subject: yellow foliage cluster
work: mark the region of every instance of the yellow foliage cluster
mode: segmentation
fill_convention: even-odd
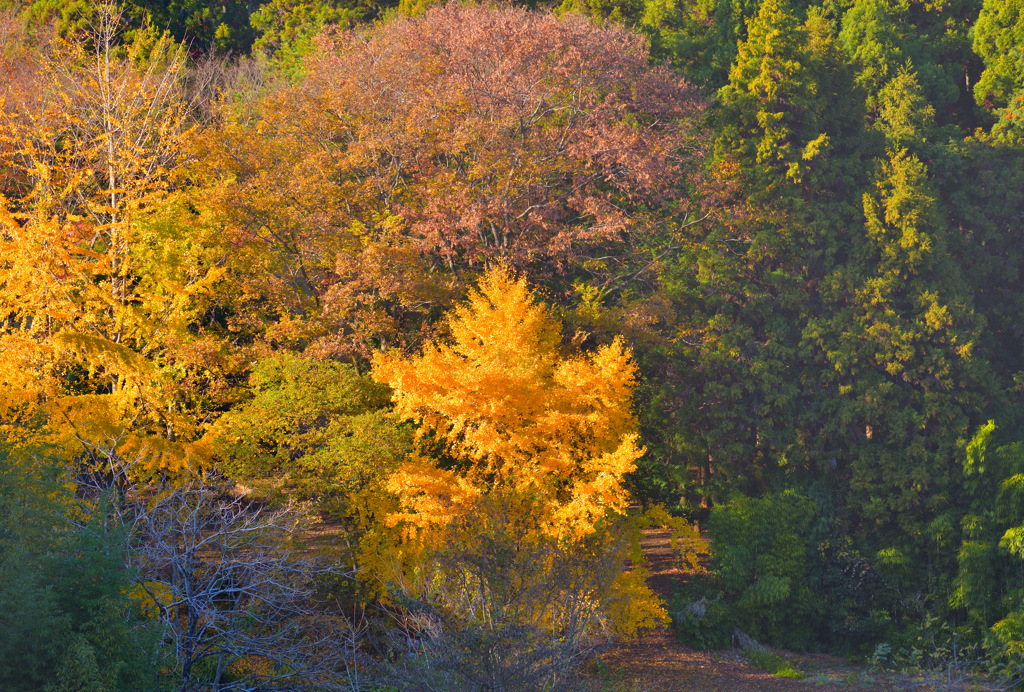
[[[554,627],[564,614],[550,604],[574,602],[609,631],[628,637],[668,620],[663,606],[647,585],[639,541],[642,529],[654,524],[671,527],[679,553],[692,564],[703,543],[692,527],[657,510],[637,519],[625,517],[630,497],[623,481],[645,450],[638,446],[632,399],[636,370],[629,349],[618,339],[589,353],[565,353],[560,325],[536,298],[525,281],[501,266],[486,273],[465,304],[451,312],[447,324],[450,340],[426,345],[421,355],[408,358],[380,353],[374,360],[373,376],[393,387],[396,416],[417,422],[420,448],[386,483],[398,504],[384,522],[402,535],[394,545],[367,543],[367,565],[379,578],[415,595],[447,593],[448,606],[469,611],[471,603],[501,603],[502,617],[524,618],[536,625]],[[505,565],[500,574],[488,574],[491,553]],[[560,595],[526,598],[523,593],[560,588]],[[535,613],[521,603],[537,599],[541,611]],[[514,581],[515,598],[506,593]]]
[[[147,447],[160,471],[178,472],[189,455],[202,455],[198,448],[182,441],[197,438],[191,421],[176,408],[168,353],[181,351],[190,337],[186,328],[196,298],[218,281],[223,271],[185,256],[169,261],[187,241],[158,236],[145,222],[170,200],[173,172],[183,164],[185,143],[193,130],[192,103],[185,92],[185,51],[166,38],[154,42],[140,39],[124,48],[116,45],[119,18],[107,9],[89,40],[55,39],[41,64],[36,93],[17,104],[1,104],[0,168],[18,171],[25,188],[14,198],[0,197],[0,425],[8,435],[29,422],[46,424],[55,442],[74,444],[75,440],[134,439],[136,447]]]
[[[592,531],[597,521],[609,512],[623,512],[629,499],[621,481],[644,451],[638,446],[631,400],[636,370],[629,351],[619,339],[591,354],[561,356],[561,327],[534,298],[524,279],[516,280],[503,268],[487,273],[466,304],[456,309],[448,322],[452,342],[428,344],[417,358],[383,354],[374,359],[374,377],[394,388],[396,414],[419,422],[421,436],[433,435],[444,442],[447,454],[469,464],[462,472],[440,467],[424,455],[412,458],[391,480],[389,488],[399,496],[406,510],[392,519],[423,527],[448,521],[483,494],[498,490],[543,496],[549,508],[545,531],[558,536],[581,536]]]

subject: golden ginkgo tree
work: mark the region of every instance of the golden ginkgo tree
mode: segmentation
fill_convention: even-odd
[[[672,524],[686,558],[693,560],[701,541],[692,527],[672,520],[662,511],[644,518],[626,516],[630,496],[624,480],[644,451],[639,444],[631,400],[637,371],[629,350],[619,338],[588,352],[575,352],[564,344],[561,326],[522,280],[501,266],[486,273],[465,304],[453,310],[446,323],[451,338],[426,345],[418,357],[380,354],[374,359],[373,377],[393,387],[396,416],[418,424],[419,448],[386,482],[398,503],[383,522],[393,532],[390,547],[379,542],[367,563],[371,571],[409,596],[429,601],[431,617],[441,618],[438,652],[451,652],[474,640],[492,642],[488,651],[519,651],[478,662],[481,671],[464,671],[469,680],[484,670],[501,670],[515,678],[525,667],[539,675],[544,666],[530,657],[553,642],[578,648],[602,633],[629,636],[668,619],[662,604],[646,585],[638,539],[640,526],[651,521]]]
[[[561,326],[534,297],[524,279],[515,280],[504,268],[488,272],[465,305],[456,308],[448,322],[451,342],[427,344],[420,356],[409,358],[383,354],[374,360],[374,377],[392,386],[397,415],[419,422],[421,436],[441,441],[447,456],[460,461],[448,469],[423,454],[410,459],[390,481],[390,488],[400,497],[404,511],[392,519],[423,527],[448,521],[483,495],[502,491],[543,498],[546,509],[545,531],[555,536],[585,535],[609,512],[623,512],[629,500],[622,481],[644,451],[638,446],[632,399],[636,368],[628,348],[618,339],[590,354],[563,355]]]
[[[171,198],[174,177],[186,161],[185,143],[193,130],[196,100],[188,93],[185,51],[168,40],[139,35],[130,45],[119,45],[120,16],[112,4],[98,7],[96,24],[87,36],[54,39],[41,61],[33,92],[1,104],[0,167],[14,172],[19,184],[0,197],[0,422],[9,432],[31,420],[46,420],[59,439],[133,437],[151,449],[170,452],[153,455],[156,465],[173,470],[186,456],[181,443],[197,436],[170,391],[176,376],[169,365],[193,337],[188,328],[197,304],[222,273],[190,239],[177,237],[154,220]]]

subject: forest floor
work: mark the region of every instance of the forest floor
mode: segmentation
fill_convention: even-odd
[[[928,676],[875,672],[836,656],[799,653],[769,649],[782,657],[806,677],[798,680],[773,676],[751,664],[740,649],[717,651],[696,650],[679,641],[671,627],[644,632],[637,640],[617,642],[585,667],[575,688],[579,692],[784,692],[804,690],[893,692],[907,689],[925,692],[991,692],[999,688],[976,678],[962,681],[949,681]],[[648,584],[669,603],[677,583],[687,576],[672,551],[669,533],[663,530],[648,530],[642,542],[650,574]],[[316,550],[329,550],[343,532],[331,523],[324,523],[306,534],[307,547]]]
[[[670,627],[642,634],[638,640],[618,643],[600,655],[581,681],[581,689],[605,692],[734,692],[816,690],[869,690],[878,691],[901,690],[979,690],[994,689],[977,680],[953,682],[916,676],[874,673],[838,657],[818,654],[802,654],[773,650],[806,676],[800,680],[776,677],[750,664],[739,649],[724,651],[697,651],[680,642]],[[673,556],[668,531],[647,531],[643,543],[650,575],[648,585],[668,602],[671,598],[676,582],[686,576]]]

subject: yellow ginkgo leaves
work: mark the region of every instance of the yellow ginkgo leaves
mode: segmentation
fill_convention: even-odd
[[[17,108],[0,111],[0,168],[21,182],[0,195],[0,439],[25,433],[23,428],[45,427],[51,440],[82,452],[79,442],[130,441],[153,452],[151,472],[175,474],[204,451],[194,443],[203,434],[180,397],[190,343],[198,342],[197,305],[225,271],[196,248],[199,241],[160,229],[160,214],[167,216],[175,189],[174,175],[180,174],[187,161],[186,145],[195,130],[196,98],[190,91],[186,50],[166,37],[149,42],[140,34],[136,41],[119,46],[120,16],[112,6],[102,5],[97,24],[86,38],[55,38],[40,62],[33,94],[17,101]]]
[[[426,345],[420,356],[377,355],[373,377],[393,387],[396,416],[418,423],[419,451],[388,479],[387,489],[397,497],[397,508],[388,514],[383,533],[398,532],[367,550],[369,570],[410,598],[430,601],[435,611],[471,612],[469,604],[489,604],[477,619],[492,636],[508,622],[562,636],[566,603],[579,605],[579,626],[570,637],[634,636],[639,631],[668,621],[662,602],[648,587],[639,542],[642,529],[656,523],[671,528],[683,560],[692,564],[704,544],[691,526],[660,511],[636,517],[625,514],[630,497],[624,481],[641,455],[631,403],[637,368],[620,338],[589,353],[566,353],[560,327],[523,281],[503,267],[487,272],[465,305],[455,309],[446,322],[450,339]]]
[[[488,272],[467,304],[456,309],[448,321],[452,341],[427,345],[420,356],[408,359],[384,354],[374,360],[374,377],[394,387],[397,415],[418,422],[421,439],[442,442],[445,454],[458,462],[448,469],[423,456],[413,456],[391,480],[389,488],[399,496],[405,511],[392,518],[422,527],[449,521],[482,494],[510,491],[544,498],[546,532],[560,536],[584,536],[607,512],[623,512],[629,497],[621,482],[644,451],[638,446],[631,400],[636,370],[629,351],[619,339],[591,354],[562,355],[560,326],[535,299],[524,280],[515,280],[504,268]]]

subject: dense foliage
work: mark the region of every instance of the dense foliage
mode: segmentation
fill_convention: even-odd
[[[36,454],[17,453],[7,446],[0,448],[0,583],[0,684],[8,690],[107,690],[140,689],[153,685],[163,661],[155,622],[130,592],[136,575],[127,565],[128,534],[124,526],[106,521],[102,513],[91,516],[80,514],[70,500],[74,488],[62,481],[58,466],[37,448]],[[110,496],[101,499],[101,507],[110,503]]]
[[[350,670],[387,664],[395,685],[421,677],[440,685],[479,684],[554,685],[608,634],[629,635],[666,617],[638,568],[635,537],[644,520],[673,524],[690,560],[703,543],[686,522],[698,522],[710,540],[709,573],[681,585],[671,611],[681,635],[703,646],[728,646],[736,630],[776,645],[925,663],[955,641],[1004,675],[1024,664],[1024,356],[1024,254],[1024,5],[1018,0],[574,0],[495,7],[326,0],[101,3],[0,0],[0,443],[6,451],[0,512],[8,512],[8,490],[34,479],[38,522],[63,528],[45,548],[26,536],[39,527],[3,516],[0,600],[37,611],[25,670],[78,666],[113,689],[139,652],[124,645],[125,633],[150,627],[113,586],[66,593],[67,573],[106,573],[109,585],[137,582],[128,527],[102,533],[68,508],[92,504],[75,482],[119,459],[137,459],[113,485],[163,495],[198,477],[240,485],[258,503],[304,509],[332,522],[333,557],[361,575],[331,592],[354,611],[392,618],[373,655]],[[101,561],[83,541],[121,541]],[[640,520],[629,505],[668,506]],[[396,631],[424,655],[406,657]]]

